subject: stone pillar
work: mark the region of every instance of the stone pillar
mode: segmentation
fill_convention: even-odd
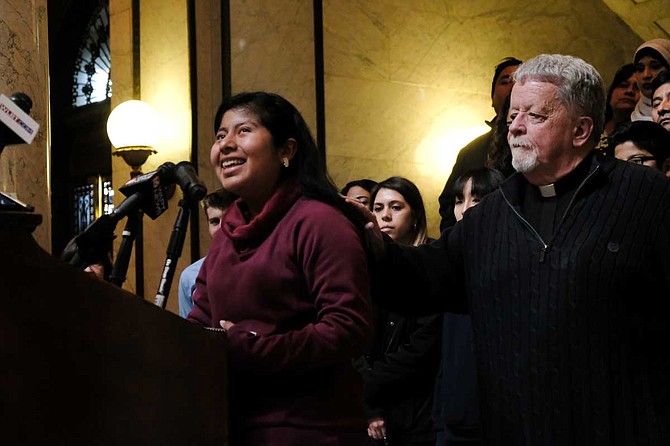
[[[0,155],[0,191],[15,194],[19,200],[34,207],[34,213],[42,215],[42,224],[37,227],[33,235],[38,243],[44,250],[51,252],[51,212],[48,169],[50,156],[48,115],[49,109],[48,58],[49,54],[48,41],[47,0],[3,0],[0,4],[0,94],[7,96],[19,91],[28,95],[33,103],[30,115],[41,126],[31,145],[23,144],[6,146]]]

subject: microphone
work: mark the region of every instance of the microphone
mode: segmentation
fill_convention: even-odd
[[[130,214],[140,210],[154,220],[168,209],[168,200],[172,192],[168,193],[167,188],[178,182],[184,193],[194,200],[199,201],[206,195],[207,189],[198,177],[191,163],[183,161],[176,165],[171,162],[165,162],[154,171],[133,178],[120,187],[119,191],[128,197],[116,207],[111,214],[101,216],[97,219],[74,239],[79,249],[79,257],[86,258],[97,258],[102,249],[107,246],[114,238],[114,231],[118,222]]]
[[[78,248],[78,255],[71,260],[71,264],[82,259],[88,260],[100,258],[115,237],[114,231],[118,222],[130,214],[141,210],[154,220],[168,209],[168,199],[166,187],[174,183],[174,163],[166,162],[155,171],[134,177],[119,189],[127,198],[116,207],[111,214],[102,215],[93,222],[81,233],[73,238]]]
[[[199,201],[203,199],[207,193],[207,189],[203,182],[198,177],[194,167],[189,161],[181,161],[176,166],[174,170],[174,175],[184,194],[190,197],[192,200]]]
[[[174,183],[174,175],[175,165],[171,162],[165,162],[155,171],[145,174],[140,175],[130,180],[118,190],[128,198],[121,203],[112,213],[119,220],[133,211],[140,210],[154,220],[168,209],[168,196],[166,187]]]
[[[9,99],[4,95],[0,95],[0,154],[6,145],[26,143],[30,144],[36,135],[40,125],[30,117],[29,114],[33,104],[29,96],[21,92],[15,92]]]
[[[110,215],[110,218],[116,223],[125,217],[129,214],[141,208],[146,201],[145,196],[143,192],[135,192],[127,198],[114,209]],[[104,215],[100,217],[101,219]]]

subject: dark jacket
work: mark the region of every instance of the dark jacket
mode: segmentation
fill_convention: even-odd
[[[670,349],[658,345],[670,336],[668,318],[670,287],[670,180],[653,169],[599,156],[590,159],[590,169],[550,239],[543,240],[522,215],[521,205],[527,181],[521,174],[514,174],[496,191],[489,194],[458,223],[434,243],[409,249],[388,244],[383,272],[393,275],[395,293],[401,292],[404,284],[418,297],[410,303],[385,301],[388,307],[404,308],[404,312],[468,311],[468,302],[473,325],[483,432],[485,444],[518,445],[670,445]]]
[[[385,419],[388,439],[391,445],[407,444],[405,442],[434,441],[435,437],[431,417],[434,387],[439,363],[440,345],[441,314],[421,317],[406,317],[377,308],[375,324],[377,334],[369,352],[354,362],[363,379],[366,405],[368,417],[380,416]]]
[[[436,431],[444,431],[445,440],[469,440],[474,441],[480,438],[480,420],[476,381],[476,371],[471,319],[469,315],[446,312],[443,316],[440,363],[439,372],[436,380],[433,413],[433,423]]]

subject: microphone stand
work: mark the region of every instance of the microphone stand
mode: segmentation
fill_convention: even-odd
[[[178,260],[182,251],[189,220],[190,211],[197,202],[189,197],[187,193],[179,202],[179,211],[171,235],[167,250],[167,255],[162,275],[155,300],[155,305],[165,308]]]
[[[119,249],[117,253],[117,257],[110,275],[109,281],[117,286],[121,287],[125,280],[129,264],[133,244],[137,235],[141,220],[141,211],[137,210],[128,214],[126,224],[122,234],[122,238]]]

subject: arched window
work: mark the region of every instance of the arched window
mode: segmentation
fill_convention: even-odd
[[[109,9],[107,0],[100,0],[88,22],[78,48],[72,83],[72,104],[80,113],[89,117],[88,125],[93,127],[97,125],[95,120],[99,113],[98,103],[111,98],[111,60],[109,46]],[[109,214],[113,209],[113,192],[109,172],[100,172],[99,167],[105,163],[91,161],[91,164],[98,167],[98,171],[93,174],[91,165],[79,165],[82,170],[78,174],[85,174],[85,178],[78,178],[73,189],[73,228],[75,235],[85,229],[97,218],[104,214]],[[109,157],[109,147],[103,143],[99,148],[92,140],[85,138],[83,134],[72,139],[74,146],[81,146],[83,141],[90,159],[96,149],[101,150],[102,156]]]
[[[91,19],[79,49],[75,65],[72,96],[72,104],[75,108],[96,102],[100,102],[112,96],[110,75],[111,61],[109,47],[109,11],[107,2],[103,1]]]

